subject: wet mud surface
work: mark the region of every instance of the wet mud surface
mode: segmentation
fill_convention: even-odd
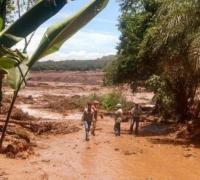
[[[36,143],[34,150],[34,154],[25,159],[18,158],[14,159],[7,158],[3,155],[0,155],[0,179],[19,180],[23,179],[32,180],[44,180],[49,179],[53,180],[78,179],[105,180],[103,179],[136,180],[198,180],[200,177],[200,173],[199,169],[200,165],[200,150],[198,146],[174,138],[174,132],[172,127],[168,125],[161,125],[156,123],[144,122],[141,123],[140,136],[128,135],[129,123],[127,122],[122,123],[122,135],[116,138],[113,132],[113,125],[114,121],[112,117],[104,116],[104,119],[99,119],[97,126],[96,136],[90,136],[90,142],[84,141],[84,128],[80,125],[81,114],[81,110],[68,110],[65,114],[53,111],[46,106],[47,104],[43,98],[46,95],[61,96],[71,96],[88,94],[92,92],[105,93],[112,91],[114,87],[108,88],[104,87],[100,84],[96,85],[86,83],[60,82],[45,82],[38,82],[38,74],[35,74],[33,81],[29,81],[29,86],[21,92],[17,105],[22,110],[42,122],[56,122],[58,126],[64,124],[72,123],[78,130],[67,133],[50,133],[32,137]],[[141,92],[132,97],[129,91],[122,90],[127,93],[127,98],[137,100],[143,103],[151,103],[152,94],[147,92]],[[102,77],[97,76],[97,82],[99,83]],[[45,78],[48,77],[45,73]]]
[[[26,160],[11,160],[0,157],[0,165],[1,172],[5,174],[1,176],[10,179],[21,179],[22,177],[26,179],[197,179],[200,177],[200,173],[198,169],[199,165],[200,152],[199,149],[187,144],[177,144],[167,141],[167,136],[152,137],[140,136],[136,137],[132,135],[127,134],[128,127],[126,123],[122,124],[123,131],[121,137],[115,137],[112,131],[113,121],[109,118],[105,118],[98,123],[97,135],[95,137],[91,137],[89,142],[84,141],[84,131],[82,130],[76,133],[66,135],[52,136],[45,136],[37,140],[38,146],[35,154]],[[16,163],[15,167],[12,163]]]

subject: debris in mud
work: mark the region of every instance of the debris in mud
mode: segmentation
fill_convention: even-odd
[[[33,120],[37,119],[34,117],[29,115],[29,114],[24,112],[20,109],[16,107],[14,107],[12,112],[11,117],[12,119],[26,121]],[[3,115],[7,114],[10,107],[10,104],[6,103],[5,102],[1,108],[1,114]]]
[[[135,155],[140,153],[141,155],[143,152],[143,150],[141,149],[137,149],[133,151],[128,151],[128,150],[124,152],[124,155],[128,156],[129,155]]]
[[[31,116],[27,113],[23,112],[21,109],[15,108],[14,109],[12,113],[11,118],[18,120],[26,121],[29,120],[35,120],[36,118],[32,116]]]
[[[8,175],[7,173],[3,171],[4,172],[0,172],[0,177],[2,177]],[[6,179],[6,178],[5,177],[5,179]]]
[[[45,160],[41,160],[41,162],[47,163],[51,163],[50,162],[49,158],[48,160],[43,159]]]
[[[189,133],[186,126],[184,127],[183,127],[177,131],[176,136],[176,138],[182,138],[180,139],[187,138],[189,135]]]
[[[124,155],[132,155],[137,154],[137,153],[133,151],[134,152],[126,151],[125,151]]]
[[[31,129],[31,131],[39,135],[46,134],[66,134],[78,132],[81,129],[75,125],[70,123],[71,122],[61,122],[63,123],[57,122],[40,122],[42,123],[32,124]]]
[[[179,126],[176,134],[176,138],[183,139],[185,139],[196,144],[199,144],[200,136],[200,125],[199,121],[190,121],[186,124],[182,125]]]
[[[35,103],[34,99],[32,95],[28,95],[27,97],[22,96],[18,97],[17,101],[21,103],[28,104],[34,104]]]
[[[1,114],[6,114],[7,113],[10,106],[9,103],[3,103],[3,105],[1,107]]]
[[[2,153],[3,153],[4,155],[5,153],[8,158],[20,158],[25,159],[29,157],[30,155],[34,153],[33,150],[32,144],[22,139],[18,139],[20,140],[12,140],[12,142],[8,143],[6,147],[4,148]]]
[[[80,103],[80,101],[81,97],[77,95],[75,96],[70,97],[60,96],[54,96],[47,95],[43,97],[47,101],[47,105],[46,107],[51,109],[57,112],[65,114],[67,110],[71,110],[78,109],[82,108],[83,104],[82,106],[83,103]]]
[[[194,157],[192,153],[185,153],[184,156],[185,158]]]
[[[25,131],[18,129],[14,131],[14,137],[17,139],[22,139],[26,141],[28,143],[32,142],[31,141],[30,139],[31,139],[29,134]]]

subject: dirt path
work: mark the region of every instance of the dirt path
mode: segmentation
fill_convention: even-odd
[[[10,160],[0,156],[0,162],[5,162],[0,164],[0,179],[6,178],[15,180],[20,179],[85,179],[150,179],[162,179],[171,180],[175,179],[186,180],[194,180],[199,179],[200,175],[199,169],[200,165],[199,159],[200,157],[200,150],[192,146],[168,144],[156,143],[151,140],[156,138],[154,137],[136,137],[128,135],[126,131],[122,131],[125,133],[120,137],[115,137],[112,132],[112,122],[110,118],[106,118],[98,123],[99,129],[97,132],[97,136],[91,138],[89,142],[84,141],[84,132],[80,131],[77,133],[61,136],[51,137],[45,137],[38,139],[38,148],[35,155],[26,160]],[[127,124],[124,123],[122,128],[127,129]]]

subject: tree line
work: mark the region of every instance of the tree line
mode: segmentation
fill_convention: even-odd
[[[101,58],[94,60],[73,60],[57,61],[48,60],[50,61],[37,62],[32,68],[32,71],[87,71],[92,70],[103,69],[116,58],[115,57],[114,55],[109,55],[111,56],[105,56]]]

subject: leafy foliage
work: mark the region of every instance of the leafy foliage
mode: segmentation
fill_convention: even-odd
[[[121,92],[115,91],[112,92],[104,95],[103,94],[100,98],[100,102],[102,107],[107,110],[113,110],[115,109],[117,104],[120,103],[122,104],[123,109],[127,109],[129,108],[130,110],[131,103],[127,102],[126,97],[125,99],[125,95],[124,97]]]
[[[112,63],[114,67],[108,68],[114,71],[107,73],[109,81],[116,83],[123,82],[128,82],[133,84],[133,82],[137,81],[150,79],[148,83],[154,92],[157,103],[165,114],[170,114],[172,110],[174,115],[179,115],[181,122],[189,118],[190,109],[193,105],[199,80],[199,75],[200,45],[199,41],[200,17],[200,1],[194,0],[140,0],[134,1],[120,0],[121,4],[122,14],[120,18],[119,28],[122,34],[120,39],[121,41],[118,47],[118,51],[119,57],[117,61]]]
[[[147,87],[152,91],[156,94],[155,95],[153,98],[154,102],[155,101],[157,108],[156,107],[157,113],[158,113],[166,118],[172,116],[170,115],[174,114],[175,104],[175,98],[173,93],[169,87],[168,81],[165,79],[161,77],[156,75],[152,75],[146,82]]]
[[[118,46],[118,53],[119,57],[117,61],[112,63],[113,68],[110,67],[112,73],[109,72],[107,75],[107,81],[116,83],[119,82],[130,82],[134,80],[142,80],[147,79],[149,75],[154,71],[152,67],[152,63],[147,60],[143,61],[139,58],[140,46],[144,38],[145,33],[148,28],[152,23],[152,19],[154,15],[156,9],[158,5],[154,2],[150,0],[151,3],[147,7],[147,1],[136,2],[122,1],[122,10],[124,10],[124,4],[128,4],[122,14],[120,18],[119,29],[122,34],[120,38],[120,43]],[[114,76],[111,76],[113,72]]]
[[[79,101],[75,101],[76,103],[76,107],[82,108],[82,109],[86,106],[88,102],[93,102],[94,100],[98,100],[100,104],[100,107],[105,110],[115,110],[117,104],[120,103],[121,103],[124,110],[130,110],[133,104],[132,103],[127,101],[125,97],[121,92],[117,91],[113,91],[111,92],[106,94],[100,95],[95,93],[87,96],[82,96],[77,100]]]

